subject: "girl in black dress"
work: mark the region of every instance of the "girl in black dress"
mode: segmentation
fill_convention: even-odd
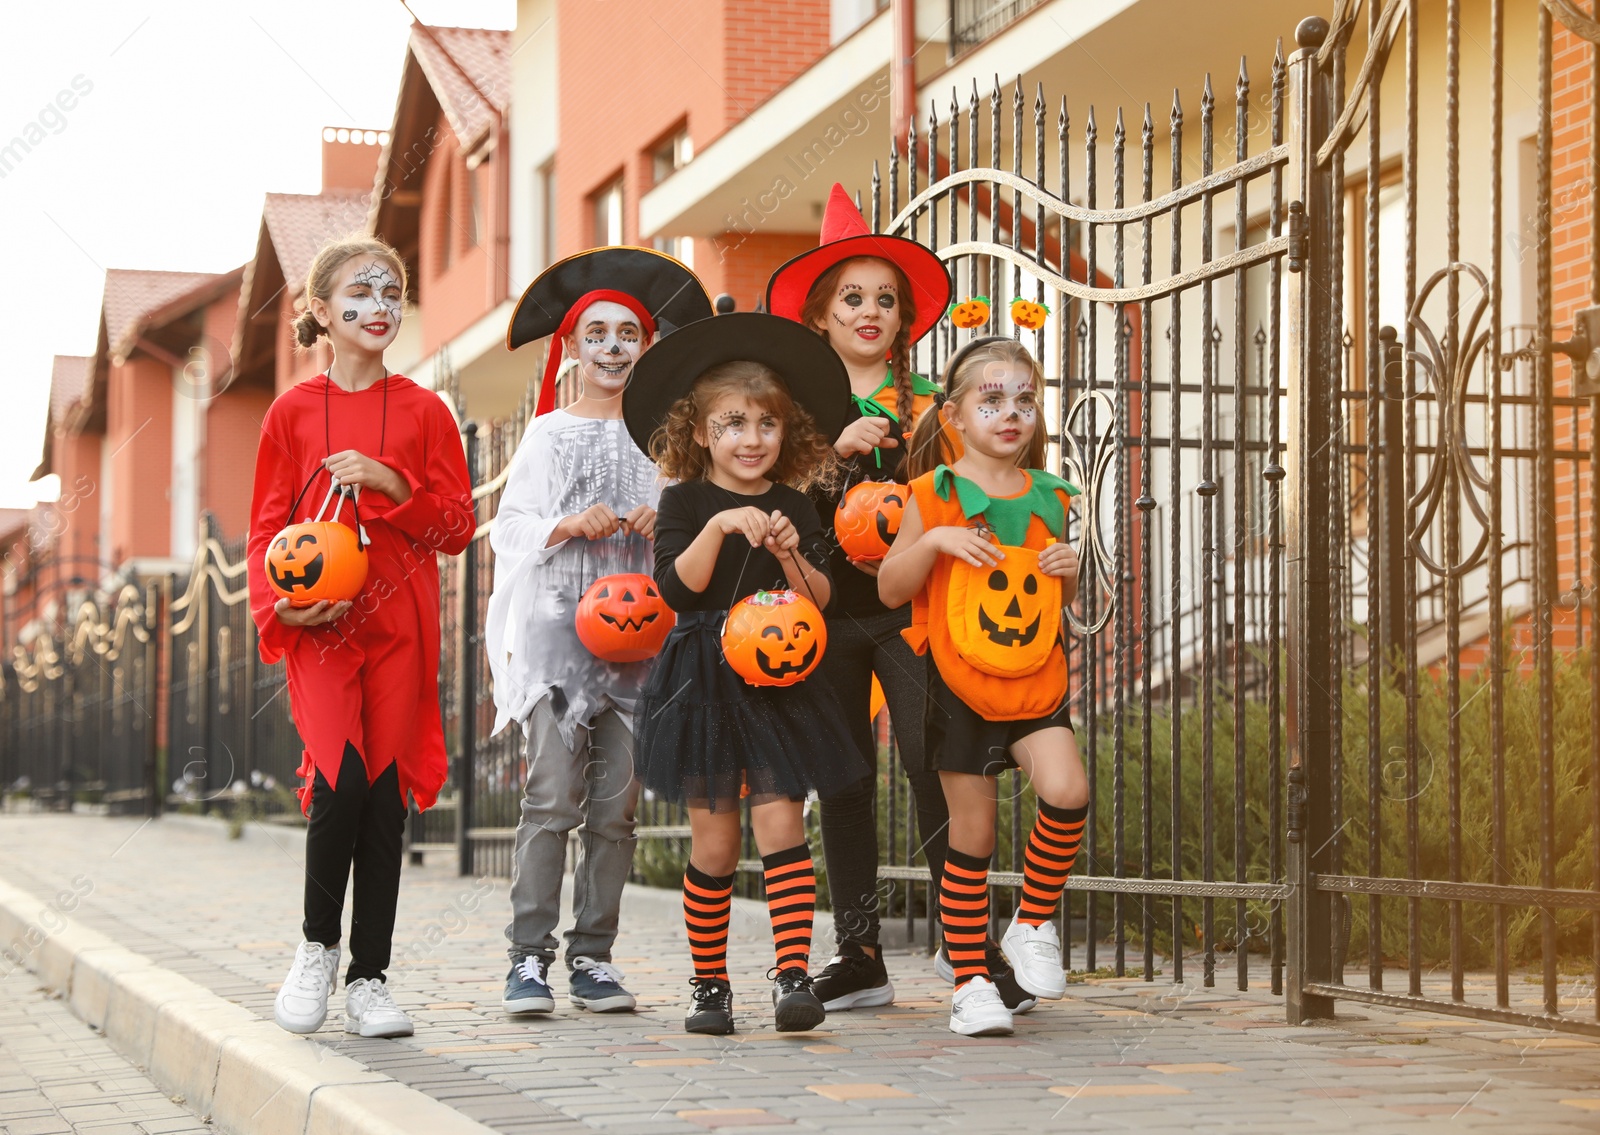
[[[636,773],[647,790],[688,805],[691,831],[690,861],[684,879],[685,918],[696,972],[686,1030],[722,1034],[733,1030],[726,947],[732,888],[742,837],[739,801],[748,796],[753,833],[762,857],[777,956],[772,994],[778,1031],[814,1029],[826,1015],[807,974],[815,896],[815,874],[803,827],[803,803],[808,792],[831,793],[866,774],[831,687],[813,678],[782,687],[748,685],[727,663],[719,636],[730,607],[758,591],[791,590],[825,608],[833,592],[821,523],[804,490],[832,472],[832,448],[848,397],[843,366],[825,343],[792,322],[750,312],[699,321],[669,335],[640,360],[623,403],[629,433],[675,483],[662,491],[655,529],[655,578],[665,600],[680,614],[637,704]]]

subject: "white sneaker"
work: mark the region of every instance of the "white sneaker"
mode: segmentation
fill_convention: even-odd
[[[329,996],[336,985],[340,952],[338,947],[328,948],[319,943],[305,941],[297,947],[294,961],[275,998],[274,1017],[277,1024],[285,1030],[299,1034],[315,1033],[325,1021]]]
[[[955,981],[955,973],[946,948],[942,945],[934,956],[934,967],[936,975],[947,984],[953,985]]]
[[[1000,948],[1013,968],[1018,982],[1026,990],[1044,999],[1061,999],[1065,994],[1066,980],[1058,934],[1053,921],[1047,921],[1037,926],[1019,922],[1015,917],[1001,939]]]
[[[368,1038],[389,1038],[409,1036],[414,1032],[412,1021],[395,1003],[385,983],[377,979],[359,979],[347,986],[347,999],[344,1026],[346,1032]]]
[[[1013,1017],[1011,1011],[1007,1009],[998,991],[987,977],[974,977],[954,992],[950,1021],[950,1031],[966,1036],[985,1035],[1007,1035],[1013,1033]]]

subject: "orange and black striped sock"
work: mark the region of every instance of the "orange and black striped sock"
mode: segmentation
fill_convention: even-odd
[[[940,911],[946,948],[955,974],[955,984],[958,989],[974,977],[990,977],[986,958],[989,912],[988,876],[991,857],[970,855],[951,846],[946,857],[940,888]]]
[[[1087,817],[1087,806],[1071,809],[1056,808],[1040,800],[1036,820],[1025,849],[1023,890],[1016,917],[1019,922],[1037,926],[1055,917],[1070,871],[1077,856]]]
[[[815,871],[808,845],[802,844],[762,857],[766,895],[773,932],[777,969],[799,968],[803,971],[808,970],[816,897]]]
[[[734,876],[714,877],[700,870],[691,863],[686,868],[683,885],[685,922],[696,977],[728,979],[726,954]]]

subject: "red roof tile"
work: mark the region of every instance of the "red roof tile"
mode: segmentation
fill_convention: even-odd
[[[318,195],[267,193],[263,209],[263,219],[288,287],[293,294],[299,295],[316,253],[327,240],[365,230],[368,193],[334,191]],[[267,296],[255,302],[264,302]]]
[[[511,87],[511,33],[503,30],[430,26],[424,31],[413,26],[410,46],[463,147],[471,146],[489,129],[492,114],[484,99],[501,112],[508,106]],[[440,50],[440,44],[459,67],[460,71]],[[472,77],[469,85],[461,71]]]
[[[51,421],[60,423],[68,408],[82,396],[88,384],[91,359],[87,357],[58,355],[53,358],[49,405]]]
[[[214,273],[110,269],[106,274],[102,309],[108,344],[114,348],[133,325],[146,315],[207,282],[218,278]]]

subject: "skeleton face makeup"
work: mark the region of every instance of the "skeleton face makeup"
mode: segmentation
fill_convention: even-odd
[[[710,407],[703,425],[696,432],[696,440],[709,450],[713,470],[711,480],[737,491],[752,493],[763,491],[767,475],[779,457],[783,438],[783,423],[771,411],[742,394],[727,394]]]
[[[1038,425],[1038,400],[1030,368],[997,362],[986,365],[983,373],[967,385],[965,391],[951,403],[950,421],[963,436],[964,444],[991,457],[1011,458],[1028,446]]]
[[[603,400],[619,396],[625,388],[633,367],[649,342],[637,315],[621,304],[603,300],[590,304],[580,316],[573,331],[564,340],[567,355],[577,359],[584,397]]]
[[[895,272],[887,262],[872,257],[847,261],[835,294],[823,318],[823,330],[837,353],[847,362],[865,365],[882,362],[901,326],[901,298]]]
[[[401,323],[403,296],[400,279],[393,265],[383,258],[363,255],[351,258],[341,269],[338,282],[324,305],[329,334],[337,350],[350,349],[368,352],[380,352],[393,342]]]

